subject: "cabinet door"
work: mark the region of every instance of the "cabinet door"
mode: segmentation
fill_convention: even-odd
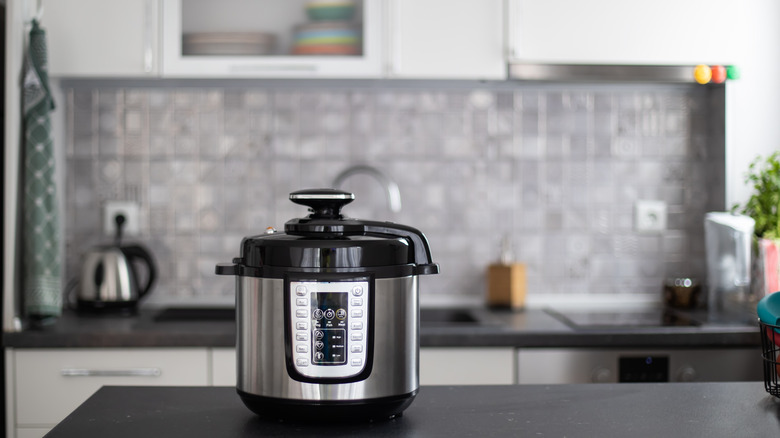
[[[185,385],[206,386],[208,381],[208,369],[207,350],[203,348],[183,348],[177,349],[27,349],[15,351],[14,375],[11,381],[15,383],[16,405],[16,427],[29,427],[54,426],[103,385]]]
[[[16,438],[41,438],[45,436],[51,429],[49,428],[20,428],[16,430]]]
[[[158,38],[159,5],[157,0],[44,0],[44,14],[41,21],[47,35],[50,76],[123,77],[154,76],[158,71],[156,58]]]
[[[420,385],[474,385],[513,384],[515,373],[515,353],[513,348],[437,348],[428,347],[420,349]]]
[[[648,2],[617,0],[509,0],[509,22],[508,35],[511,57],[515,60],[534,63],[629,64],[683,65],[696,64],[727,64],[733,61],[738,49],[738,38],[743,6],[738,2],[726,0],[659,0]]]
[[[217,386],[236,386],[237,380],[236,350],[233,348],[214,348],[212,351],[212,385]]]
[[[382,37],[381,2],[374,0],[357,0],[352,20],[320,20],[311,16],[308,8],[312,3],[302,0],[224,0],[217,2],[210,0],[163,0],[162,17],[163,77],[178,77],[226,78],[233,77],[256,78],[379,78],[382,73]],[[311,54],[326,49],[325,45],[337,46],[351,43],[344,40],[353,38],[356,28],[359,34],[357,51],[352,54]],[[213,38],[242,38],[255,38],[274,42],[265,45],[239,42],[228,45]],[[307,40],[343,39],[341,43],[313,42],[304,51],[299,44]],[[316,26],[328,26],[329,21],[342,28],[318,30]],[[193,50],[192,39],[199,39]],[[185,51],[185,36],[190,44]],[[328,36],[323,36],[323,32],[335,32]],[[300,48],[304,53],[295,53]]]
[[[503,0],[496,0],[388,0],[390,22],[388,76],[400,78],[483,79],[506,79],[506,67],[503,22]]]

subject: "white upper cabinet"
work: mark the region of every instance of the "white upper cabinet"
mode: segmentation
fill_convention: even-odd
[[[505,37],[504,28],[504,0],[387,0],[387,14],[389,18],[387,73],[389,77],[404,78],[481,79],[506,79]]]
[[[53,76],[106,77],[137,77],[156,76],[159,72],[157,54],[159,19],[159,4],[157,0],[122,1],[118,0],[44,0],[41,24],[47,33],[49,73]]]
[[[382,38],[381,1],[373,0],[163,0],[162,34],[162,76],[167,77],[234,77],[377,78],[382,75]]]
[[[508,0],[508,35],[510,58],[516,61],[532,63],[617,64],[678,65],[701,64],[731,64],[741,48],[735,35],[742,27],[742,9],[750,7],[743,3],[730,0],[665,0],[643,1],[607,0]]]

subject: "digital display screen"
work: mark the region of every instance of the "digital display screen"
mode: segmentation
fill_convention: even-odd
[[[348,302],[349,296],[348,292],[330,292],[326,293],[311,293],[312,325],[312,360],[313,364],[332,365],[341,365],[347,363],[347,352]]]

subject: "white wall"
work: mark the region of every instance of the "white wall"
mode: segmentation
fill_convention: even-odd
[[[740,24],[733,29],[724,30],[740,41],[743,49],[738,52],[738,58],[733,61],[741,70],[742,76],[740,80],[729,82],[727,93],[727,160],[726,167],[727,177],[726,200],[729,207],[736,202],[744,203],[751,194],[752,188],[744,184],[744,176],[751,161],[760,154],[765,156],[776,150],[780,150],[780,3],[776,0],[752,0],[740,3]]]

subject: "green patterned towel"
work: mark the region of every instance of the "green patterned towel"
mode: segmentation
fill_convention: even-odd
[[[23,302],[25,315],[40,319],[60,316],[62,308],[62,302],[59,217],[55,176],[55,160],[51,130],[50,112],[54,109],[54,102],[49,87],[45,33],[34,20],[30,33],[23,85],[24,161],[24,194],[24,220],[22,224],[23,256]]]

